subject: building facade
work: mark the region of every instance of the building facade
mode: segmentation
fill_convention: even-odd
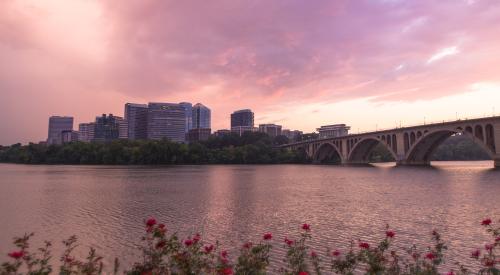
[[[78,140],[82,142],[90,142],[94,139],[95,127],[95,123],[91,122],[92,123],[80,123],[79,125],[78,136]]]
[[[185,108],[179,104],[169,103],[148,103],[148,114],[147,135],[148,139],[157,140],[163,139],[165,138],[175,142],[184,142],[186,135],[186,119]]]
[[[190,142],[196,142],[201,141],[208,140],[211,134],[211,129],[209,128],[195,128],[193,129],[192,129],[188,132],[187,139]]]
[[[237,135],[241,136],[246,132],[257,132],[258,130],[258,128],[250,126],[236,126],[231,128],[231,132],[234,133],[239,134]]]
[[[128,139],[134,140],[147,139],[148,110],[148,105],[144,104],[126,103],[125,106],[124,118],[127,122],[128,131],[127,135]]]
[[[118,138],[121,139],[128,139],[128,121],[121,117],[116,116],[115,118],[118,124],[119,128],[119,134]]]
[[[115,140],[119,138],[119,130],[120,126],[117,118],[110,113],[107,117],[105,113],[101,116],[96,118],[94,130],[94,137],[91,141],[100,142],[109,142]]]
[[[77,131],[70,130],[66,130],[62,132],[62,143],[67,143],[74,142],[78,141],[78,137],[79,135]]]
[[[271,124],[260,124],[259,127],[259,132],[265,133],[272,137],[274,137],[278,136],[282,134],[282,127],[281,125]]]
[[[184,108],[185,112],[185,133],[188,133],[193,127],[193,117],[192,119],[193,113],[193,107],[191,103],[187,102],[182,102],[178,104],[180,105]]]
[[[202,104],[198,103],[193,106],[192,110],[192,114],[193,128],[194,129],[198,128],[207,129],[211,128],[211,110],[207,107]]]
[[[303,133],[302,131],[296,130],[282,129],[282,135],[286,136],[290,141],[295,141],[299,139],[299,138]]]
[[[215,131],[214,134],[216,137],[220,137],[224,136],[229,135],[231,134],[231,130],[227,129],[222,129]]]
[[[47,142],[49,145],[54,144],[62,144],[62,132],[65,131],[72,131],[73,129],[73,117],[65,116],[52,116],[49,118],[48,135]]]
[[[249,109],[242,109],[244,110],[239,110],[232,113],[231,116],[231,128],[240,126],[247,127],[254,127],[254,113]]]
[[[339,137],[348,135],[348,131],[350,130],[350,126],[346,126],[346,124],[333,124],[335,125],[331,125],[321,126],[320,128],[316,128],[319,134],[319,139],[324,138]]]

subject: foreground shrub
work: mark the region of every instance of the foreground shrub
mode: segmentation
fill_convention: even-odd
[[[125,274],[138,275],[161,274],[187,274],[256,275],[273,273],[288,275],[329,274],[420,274],[425,275],[440,274],[447,246],[437,231],[432,232],[432,244],[425,249],[419,249],[414,245],[400,252],[392,248],[393,239],[397,237],[397,233],[388,227],[381,241],[377,245],[362,241],[352,242],[347,250],[328,250],[326,255],[321,255],[309,246],[308,242],[312,237],[310,224],[303,224],[300,229],[300,234],[296,240],[285,238],[282,246],[287,250],[282,267],[270,268],[270,257],[273,237],[271,233],[265,233],[258,243],[247,242],[241,246],[238,257],[231,257],[227,251],[220,248],[218,243],[206,244],[199,233],[181,240],[175,233],[169,234],[165,225],[157,222],[153,217],[145,221],[145,233],[142,239],[142,256]],[[14,240],[15,249],[6,255],[11,259],[0,266],[0,275],[20,274],[41,275],[56,271],[50,264],[52,258],[50,242],[45,242],[44,246],[32,252],[29,245],[29,241],[33,234],[28,234]],[[59,274],[118,274],[119,263],[116,258],[112,270],[105,270],[102,259],[92,247],[89,251],[87,257],[81,260],[72,255],[77,245],[77,238],[73,236],[63,242],[65,249],[60,258]],[[470,253],[471,258],[479,262],[480,269],[472,271],[457,263],[455,269],[444,274],[499,274],[500,256],[500,227],[495,227],[491,219],[484,219],[481,224],[492,237],[491,242]]]

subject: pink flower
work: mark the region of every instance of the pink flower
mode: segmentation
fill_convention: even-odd
[[[156,223],[156,219],[152,218],[150,218],[146,221],[146,225],[149,227],[151,227],[155,225]]]
[[[294,241],[290,240],[289,239],[285,237],[285,238],[284,242],[289,246],[293,245]]]
[[[193,240],[189,239],[188,239],[184,241],[185,246],[189,247],[190,246],[193,244]]]
[[[272,238],[272,234],[270,233],[266,233],[265,235],[264,233],[263,239],[266,240],[271,240]]]
[[[426,259],[430,260],[434,260],[435,259],[435,255],[431,252],[429,254],[428,252],[425,256]]]
[[[341,254],[340,251],[336,250],[332,252],[332,255],[335,257],[341,256],[339,255]]]
[[[210,246],[205,246],[204,249],[206,254],[208,254],[212,252],[214,248],[214,245],[208,245]]]
[[[306,231],[310,231],[310,225],[305,223],[302,225],[302,229]]]
[[[74,259],[72,257],[66,256],[64,259],[64,260],[66,263],[70,263],[73,262]]]
[[[480,254],[481,253],[479,249],[476,250],[471,253],[471,257],[473,258],[477,258],[475,259],[479,258]]]
[[[484,265],[488,267],[493,267],[495,265],[495,261],[491,259],[487,259],[484,261]]]
[[[485,247],[486,250],[491,252],[493,250],[494,246],[493,244],[486,244]]]
[[[162,229],[166,229],[165,226],[166,228],[165,224],[162,223],[158,225],[158,228]]]
[[[456,274],[452,271],[451,271],[447,273],[445,274],[447,275],[454,275]]]
[[[500,237],[497,237],[495,240],[495,242],[500,242]]]
[[[395,232],[393,231],[386,231],[386,236],[389,238],[393,238],[395,236]]]
[[[488,219],[483,220],[481,224],[481,225],[486,226],[490,225],[492,222],[493,221],[489,218],[486,218]]]
[[[24,251],[14,251],[10,253],[8,253],[8,256],[15,259],[19,259],[23,257],[24,255]]]
[[[370,245],[369,244],[365,242],[361,242],[360,244],[359,242],[359,247],[363,249],[369,249],[370,247]]]
[[[316,258],[318,256],[316,252],[314,251],[311,252],[311,257],[314,258]]]
[[[244,244],[243,247],[247,249],[250,249],[252,247],[252,243],[250,242],[248,242]]]
[[[221,252],[221,256],[222,258],[226,258],[228,256],[228,252],[225,250]]]

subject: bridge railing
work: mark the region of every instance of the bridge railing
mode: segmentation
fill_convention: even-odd
[[[359,131],[355,133],[351,133],[346,136],[352,136],[370,133],[384,132],[389,131],[397,130],[407,128],[436,125],[444,124],[448,123],[466,121],[482,119],[493,118],[500,118],[500,116],[493,114],[490,116],[468,116],[464,118],[459,118],[442,120],[438,121],[423,121],[423,124],[414,124],[404,125],[400,123],[400,125],[392,128],[376,128],[375,130],[371,130]],[[298,144],[306,143],[316,141],[331,139],[331,137],[327,138],[321,138],[304,140],[283,145],[284,146],[288,146]]]

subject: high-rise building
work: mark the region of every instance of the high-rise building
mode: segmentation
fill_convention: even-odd
[[[193,108],[191,103],[187,102],[182,102],[178,104],[180,105],[184,108],[185,112],[185,121],[186,119],[185,126],[185,133],[188,133],[193,127],[193,117],[192,119],[193,113]]]
[[[79,135],[77,131],[70,130],[66,130],[62,132],[62,143],[68,143],[78,141],[78,135]]]
[[[249,127],[254,127],[254,113],[249,109],[242,109],[244,110],[239,110],[232,113],[231,116],[231,128],[240,126]]]
[[[282,130],[282,126],[281,125],[271,124],[260,124],[259,127],[259,132],[262,132],[267,134],[270,136],[275,137],[281,135]]]
[[[107,117],[105,113],[101,116],[96,117],[95,126],[95,130],[93,141],[100,142],[109,142],[119,138],[119,130],[120,126],[118,120],[111,113]]]
[[[148,105],[144,104],[126,103],[125,106],[124,118],[127,122],[128,126],[128,135],[127,133],[128,138],[132,140],[147,139],[147,134],[148,112]]]
[[[158,140],[161,139],[166,138],[172,141],[179,142],[184,142],[186,134],[185,130],[186,124],[186,119],[185,108],[179,104],[169,103],[148,103],[148,118],[147,135],[148,139]]]
[[[202,128],[207,129],[211,128],[211,110],[207,107],[202,104],[198,103],[194,105],[192,109],[192,113],[193,129]]]
[[[119,126],[119,134],[118,138],[121,139],[128,139],[128,121],[121,117],[115,116],[115,118]]]
[[[324,138],[339,137],[348,135],[348,131],[350,130],[350,126],[346,126],[346,124],[335,124],[333,125],[320,126],[322,127],[316,129],[319,133],[319,138]]]
[[[95,123],[91,122],[92,123],[80,123],[79,125],[79,129],[78,140],[82,142],[90,142],[94,139],[95,127]]]
[[[52,144],[61,144],[62,142],[62,132],[65,131],[69,131],[73,130],[73,117],[63,116],[51,116],[49,119],[48,133],[48,137],[47,142],[49,145]]]

